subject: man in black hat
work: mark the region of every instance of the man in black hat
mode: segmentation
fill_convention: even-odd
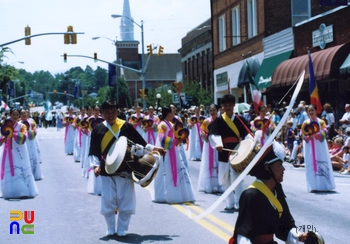
[[[105,218],[107,225],[107,235],[114,235],[115,233],[119,236],[125,236],[131,219],[131,215],[135,213],[136,199],[134,187],[134,183],[131,177],[131,168],[121,164],[115,173],[108,173],[105,167],[106,163],[105,161],[110,149],[114,143],[120,136],[124,136],[133,142],[150,150],[157,150],[162,154],[166,153],[163,148],[154,146],[146,143],[146,142],[133,126],[124,120],[117,118],[118,114],[118,104],[114,101],[105,101],[101,106],[101,113],[105,121],[97,125],[92,131],[89,155],[91,161],[90,165],[94,167],[94,171],[96,176],[100,175],[102,183],[101,204],[101,213]],[[116,214],[118,214],[117,231],[115,231],[116,223]]]
[[[282,164],[285,156],[285,148],[275,140],[267,149],[259,160],[249,174],[258,178],[242,194],[240,198],[240,206],[239,213],[234,231],[233,240],[230,241],[235,244],[244,243],[262,243],[271,244],[278,243],[273,240],[274,235],[287,243],[298,243],[298,241],[305,242],[307,234],[298,232],[297,231],[294,220],[289,210],[281,184],[283,180],[284,168]]]

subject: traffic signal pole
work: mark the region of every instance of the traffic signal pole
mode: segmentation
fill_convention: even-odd
[[[54,35],[71,34],[86,34],[83,32],[54,32],[50,33],[44,33],[32,35],[26,36],[22,38],[5,43],[1,44],[0,43],[0,47],[6,46],[20,41],[28,39],[39,36],[48,35]]]
[[[135,72],[141,75],[142,71],[142,69],[140,70],[134,69],[130,67],[115,63],[112,63],[104,60],[98,59],[97,58],[84,55],[66,55],[66,57],[79,57],[91,59],[99,61],[105,63],[116,66],[130,70]],[[64,57],[64,55],[61,55],[61,57]]]

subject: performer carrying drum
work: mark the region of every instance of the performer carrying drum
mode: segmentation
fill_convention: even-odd
[[[225,112],[213,122],[209,131],[209,136],[210,144],[219,151],[219,172],[218,179],[220,185],[224,185],[227,189],[234,181],[239,175],[239,172],[235,172],[231,166],[229,160],[230,152],[222,149],[224,148],[233,150],[239,143],[241,139],[246,137],[251,138],[249,129],[247,128],[247,124],[246,120],[242,117],[234,114],[233,111],[235,104],[235,97],[230,94],[225,94],[221,100],[221,104]],[[242,183],[240,183],[235,190],[236,191],[231,192],[228,198],[228,203],[225,210],[235,209],[239,209],[239,198],[242,191]]]
[[[94,171],[96,176],[101,175],[102,179],[101,209],[101,213],[105,218],[108,227],[107,231],[107,235],[115,235],[115,214],[118,213],[117,234],[119,236],[125,236],[128,228],[131,217],[131,215],[135,213],[136,198],[134,188],[134,182],[131,177],[131,169],[127,167],[119,167],[115,173],[107,173],[105,160],[110,148],[119,137],[124,136],[133,142],[151,150],[157,150],[161,155],[165,153],[164,149],[147,144],[140,134],[136,131],[132,125],[121,119],[117,118],[118,112],[118,105],[113,101],[105,101],[101,106],[101,112],[105,121],[96,126],[92,132],[89,156],[91,160],[91,165],[94,166]]]
[[[258,178],[242,194],[240,200],[240,206],[239,213],[234,231],[233,238],[230,239],[230,244],[244,244],[255,243],[278,244],[274,240],[274,235],[287,243],[291,243],[296,244],[300,242],[311,243],[324,243],[322,236],[316,232],[310,232],[306,233],[298,232],[294,221],[285,198],[281,183],[283,180],[283,173],[285,169],[282,164],[285,157],[285,150],[282,145],[275,141],[266,149],[249,174]]]

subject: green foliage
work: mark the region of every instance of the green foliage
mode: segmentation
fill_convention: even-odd
[[[193,98],[193,100],[189,102],[192,105],[198,105],[202,104],[206,106],[209,106],[212,102],[213,104],[213,94],[210,93],[210,88],[207,90],[201,87],[200,87],[199,83],[191,81],[187,83],[184,83],[183,88],[183,92],[187,93],[186,94],[186,96],[192,96]]]
[[[212,103],[213,99],[211,92],[203,88],[201,88],[197,82],[189,82],[183,84],[183,91],[181,92],[185,93],[186,97],[186,98],[191,97],[192,97],[192,101],[188,101],[190,105],[198,105],[202,104],[206,106],[208,106]],[[168,106],[173,103],[172,102],[172,94],[168,94],[169,86],[164,86],[161,90],[157,89],[160,92],[158,92],[154,89],[149,90],[149,95],[147,101],[147,106],[156,106],[157,100],[156,95],[159,93],[161,96],[160,102],[160,106]],[[178,104],[176,104],[177,107],[181,106]]]
[[[11,49],[7,47],[2,47],[0,50],[0,89],[2,89],[3,94],[6,94],[6,91],[7,85],[10,80],[14,80],[18,76],[18,72],[15,68],[14,66],[9,65],[6,63],[4,63],[4,59],[7,58],[6,53],[12,53]]]
[[[165,87],[161,89],[161,90],[157,92],[156,89],[150,89],[148,93],[148,97],[146,101],[147,107],[151,106],[156,107],[154,108],[165,106],[170,106],[168,105],[172,104],[172,94],[169,94],[168,91],[167,87]],[[157,103],[158,102],[157,95],[157,94],[161,94],[161,98],[159,100],[159,107]]]

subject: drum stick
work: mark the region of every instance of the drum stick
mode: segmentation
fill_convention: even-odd
[[[226,151],[235,152],[233,153],[238,153],[238,150],[233,150],[225,148],[222,148],[222,150]]]

